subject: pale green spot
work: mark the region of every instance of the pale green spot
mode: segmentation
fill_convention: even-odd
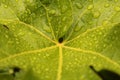
[[[44,26],[43,29],[44,31],[45,29],[45,31],[50,33],[51,31],[51,30],[48,26]]]
[[[93,9],[94,5],[89,5],[88,7],[88,11],[89,10]]]
[[[63,17],[62,21],[65,21],[66,19],[66,17]]]
[[[55,14],[57,12],[54,10],[50,10],[49,13],[51,14]]]
[[[107,21],[103,21],[102,25],[104,26],[108,24],[110,22],[106,20]]]
[[[13,74],[15,72],[11,69],[9,69],[9,74]]]
[[[8,35],[5,35],[6,38],[8,38]]]
[[[111,5],[109,4],[105,4],[104,7],[107,8]]]
[[[7,8],[9,6],[6,5],[3,7]]]
[[[24,34],[25,33],[22,32],[18,33],[18,35],[23,36]]]
[[[118,0],[115,0],[115,2],[118,2]]]
[[[83,27],[81,26],[76,26],[74,30],[74,31],[78,31]]]
[[[117,11],[120,11],[120,7],[118,6],[114,8],[116,12]]]
[[[66,6],[64,6],[60,9],[62,9],[62,13],[67,12],[65,11],[69,8]]]
[[[98,11],[93,13],[94,18],[98,18],[99,17],[101,13]]]
[[[80,3],[76,3],[76,6],[78,9],[82,9],[83,7],[84,6]]]

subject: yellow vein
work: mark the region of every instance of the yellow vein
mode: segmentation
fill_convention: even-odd
[[[82,35],[86,34],[88,32],[95,29],[100,26],[101,26],[103,25],[98,25],[97,27],[90,29],[87,30],[73,39],[67,42],[67,43],[76,39],[77,38],[78,38]],[[110,21],[111,20],[113,16],[117,14],[117,12],[115,12],[112,16],[111,14],[107,21]],[[116,23],[111,23],[114,24],[118,24]],[[81,16],[82,18],[82,15]]]
[[[25,25],[30,28],[34,30],[42,36],[47,39],[54,43],[57,43],[55,41],[51,39],[39,30],[32,26],[21,21],[15,20],[10,20],[2,19],[2,21],[4,21],[9,22],[7,21],[12,22],[17,22]],[[1,21],[1,20],[0,19],[0,21]]]
[[[68,41],[65,44],[70,43],[71,41],[73,41],[81,37],[82,36],[86,35],[88,33],[97,29],[104,28],[105,26],[99,26],[91,29],[88,29],[86,31],[81,34],[80,35]],[[114,27],[113,25],[118,24],[118,23],[112,23],[111,26]],[[110,26],[108,26],[109,28]],[[106,26],[107,27],[107,26]]]
[[[119,67],[120,69],[120,65],[117,63],[108,58],[103,55],[99,54],[101,53],[90,51],[91,50],[86,50],[75,48],[66,46],[62,46],[65,48],[77,51],[79,51],[91,54],[98,56],[99,56],[104,59],[105,59],[111,63]]]
[[[30,54],[37,54],[37,52],[40,52],[52,49],[58,47],[56,45],[54,46],[48,47],[41,49],[34,50],[22,52],[21,53],[17,53],[13,55],[11,55],[0,60],[0,62],[4,61],[8,59],[14,58],[18,56],[26,55],[27,53],[27,55]]]
[[[81,18],[88,10],[86,8],[78,17],[78,18],[73,26],[75,27]],[[70,34],[67,38],[66,40],[68,40],[71,36],[74,30],[72,28],[72,30]]]
[[[58,70],[57,79],[55,80],[61,80],[62,70],[63,59],[62,50],[62,46],[59,46],[59,61]]]

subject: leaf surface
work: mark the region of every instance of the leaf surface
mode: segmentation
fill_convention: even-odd
[[[103,80],[103,78],[96,73],[105,70],[109,70],[119,75],[120,75],[120,30],[120,5],[119,7],[120,1],[118,0],[61,0],[6,0],[0,0],[0,79],[5,80],[14,80],[12,79],[19,80]],[[15,71],[14,66],[20,67],[20,71]],[[96,71],[96,72],[91,69],[91,65]]]

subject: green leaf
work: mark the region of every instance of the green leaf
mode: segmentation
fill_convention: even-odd
[[[120,21],[120,5],[119,7],[120,1],[118,0],[61,0],[6,0],[0,0],[0,79],[3,80],[61,80],[105,80],[101,75],[105,76],[105,78],[112,79],[111,77],[114,75],[117,75],[119,79],[120,71]],[[16,65],[21,71],[14,69]]]

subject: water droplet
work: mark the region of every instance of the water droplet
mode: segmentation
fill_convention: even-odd
[[[22,32],[18,33],[18,35],[23,36],[24,34],[25,33]]]
[[[84,6],[80,3],[76,3],[76,6],[78,9],[82,9],[83,7]]]
[[[93,18],[98,18],[100,16],[100,12],[98,10],[97,12],[94,12],[93,16],[95,17]]]
[[[62,13],[63,13],[69,8],[67,6],[63,6],[62,9]]]
[[[66,19],[66,17],[63,17],[62,21],[65,21]]]
[[[8,35],[5,35],[6,38],[8,38]]]
[[[115,0],[115,2],[118,2],[118,0]]]
[[[9,39],[8,44],[11,44],[15,42],[10,40]]]
[[[108,24],[110,22],[106,20],[107,21],[103,21],[102,25],[104,26]]]
[[[32,14],[31,13],[30,9],[28,9],[26,10],[28,14]]]
[[[54,10],[50,10],[49,13],[51,14],[55,14],[57,12]]]
[[[118,6],[114,8],[116,12],[117,11],[120,11],[120,7]]]
[[[63,29],[63,33],[65,33],[68,27],[66,25]]]
[[[88,23],[90,26],[93,22],[92,21],[88,21]]]
[[[104,7],[107,8],[111,5],[109,4],[105,4]]]
[[[45,30],[45,31],[50,33],[51,31],[50,27],[46,26],[43,26],[43,30]]]
[[[18,40],[16,43],[17,44],[19,44]]]
[[[89,5],[88,8],[88,10],[91,10],[94,6],[93,5]]]
[[[99,31],[99,35],[102,35],[104,33],[100,32]]]
[[[7,8],[9,6],[6,5],[3,7]]]
[[[104,48],[108,45],[104,44],[103,47]]]
[[[75,31],[79,31],[83,26],[76,26],[74,30]]]

